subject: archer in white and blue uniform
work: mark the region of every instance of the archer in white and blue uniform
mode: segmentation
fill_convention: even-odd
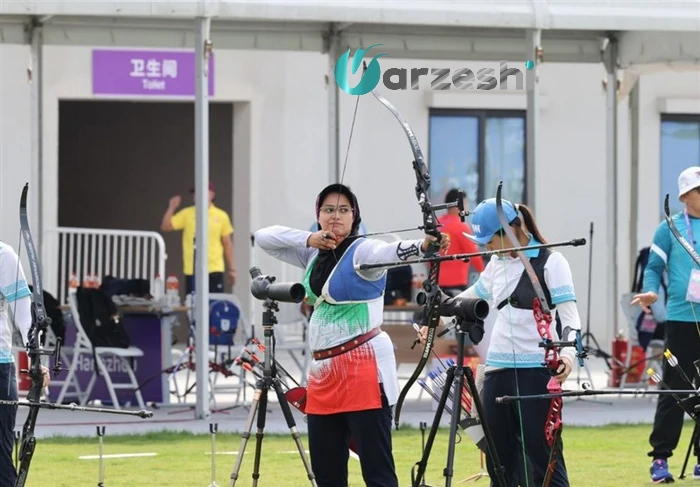
[[[514,252],[506,255],[492,256],[475,284],[458,296],[463,298],[487,300],[497,314],[487,354],[482,399],[484,406],[484,421],[489,426],[500,462],[503,467],[507,487],[542,485],[546,474],[552,449],[546,441],[545,431],[551,400],[537,400],[497,404],[496,397],[548,394],[547,384],[552,376],[544,365],[544,348],[538,347],[542,339],[538,332],[532,309],[536,294],[522,262]],[[550,328],[552,341],[573,341],[581,327],[572,277],[568,261],[561,253],[547,249],[532,249],[524,252],[538,277],[553,316]],[[472,219],[473,236],[466,236],[489,250],[512,248],[508,239],[504,238],[497,212],[496,199],[492,198],[482,202],[476,207]],[[518,241],[516,246],[532,246],[547,242],[541,235],[530,210],[524,205],[515,205],[503,199],[504,213]],[[563,456],[561,436],[553,444],[557,457],[550,487],[569,487],[569,482]],[[565,368],[556,377],[561,384],[570,373],[576,350],[569,346],[558,351]],[[487,464],[491,479],[498,477],[490,460]]]

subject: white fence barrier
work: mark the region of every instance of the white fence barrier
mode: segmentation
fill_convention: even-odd
[[[94,275],[100,282],[104,277],[109,275],[119,278],[139,278],[148,280],[153,291],[156,274],[165,280],[166,263],[167,257],[164,240],[159,233],[150,231],[119,230],[69,227],[60,227],[47,230],[44,236],[45,244],[43,264],[47,277],[46,290],[52,293],[60,303],[67,303],[70,277],[74,272],[81,286],[87,276]]]

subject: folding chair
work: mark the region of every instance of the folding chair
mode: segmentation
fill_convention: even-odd
[[[302,311],[300,305],[291,305],[285,309],[284,318],[285,321],[274,325],[275,349],[276,352],[287,352],[301,373],[299,384],[303,386],[307,384],[307,377],[310,366],[310,351],[308,341],[308,319]]]
[[[93,347],[82,325],[78,310],[76,293],[70,293],[68,300],[76,331],[76,336],[71,364],[68,373],[57,400],[60,405],[68,392],[68,387],[76,377],[77,368],[81,355],[86,354],[93,357],[96,367],[82,398],[80,398],[80,404],[84,405],[88,402],[97,379],[98,372],[104,378],[106,386],[115,409],[122,409],[115,390],[131,390],[135,395],[139,407],[145,409],[143,398],[135,375],[129,359],[140,357],[144,355],[142,350],[133,346],[127,348],[111,347]],[[127,373],[129,381],[125,383],[115,383],[112,379],[105,361],[105,357],[113,357],[121,362],[121,369]]]
[[[211,383],[214,405],[216,400],[216,393],[227,392],[236,392],[235,404],[239,404],[242,391],[244,395],[243,399],[245,403],[245,369],[241,368],[239,372],[233,372],[231,367],[237,357],[248,343],[249,337],[247,328],[251,327],[243,315],[240,300],[234,294],[216,293],[209,293],[209,338],[210,352],[213,348],[214,362],[225,368],[230,375],[225,375],[227,379],[231,377],[237,378],[236,383],[216,384],[221,376],[215,369],[210,372],[215,374]],[[235,338],[238,333],[238,343]]]

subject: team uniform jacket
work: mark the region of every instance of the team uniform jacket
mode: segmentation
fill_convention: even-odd
[[[305,269],[304,284],[307,294],[306,301],[315,308],[307,328],[311,352],[328,349],[343,344],[380,326],[383,320],[383,297],[386,281],[386,268],[355,272],[354,265],[396,261],[400,256],[407,260],[420,257],[422,240],[387,243],[379,240],[360,238],[353,242],[341,257],[326,282],[320,296],[314,295],[308,281],[319,250],[305,246],[311,232],[279,226],[273,226],[257,231],[254,239],[265,252],[285,262]],[[399,393],[393,344],[387,333],[383,332],[354,350],[326,359],[312,359],[308,381],[306,412],[312,414],[329,414],[382,408],[378,383],[382,384],[390,406],[395,404]]]

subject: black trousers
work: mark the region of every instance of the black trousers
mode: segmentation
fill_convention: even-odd
[[[550,400],[536,400],[498,404],[494,399],[506,395],[530,395],[547,393],[547,384],[551,376],[545,368],[532,369],[504,369],[487,373],[484,380],[483,397],[485,420],[491,432],[499,459],[503,467],[507,487],[542,485],[548,467],[551,449],[546,442],[544,430],[550,405]],[[569,482],[563,455],[563,446],[560,435],[558,443],[553,446],[558,449],[554,475],[551,482],[551,487],[569,487]],[[489,457],[487,466],[492,486],[496,485],[496,474]]]
[[[224,293],[224,273],[220,272],[209,273],[209,293]],[[193,292],[195,288],[195,279],[194,275],[185,275],[186,280],[185,284],[186,288],[185,294],[189,294]]]
[[[382,387],[381,393],[382,408],[378,409],[327,415],[318,415],[308,414],[307,418],[308,422],[309,448],[312,469],[316,477],[318,487],[348,487],[348,477],[349,442],[351,436],[356,446],[365,483],[368,487],[399,487],[392,451],[391,425],[392,413]]]
[[[14,433],[16,417],[18,406],[0,405],[0,487],[10,487],[14,486],[16,479],[16,472],[13,460],[14,441]],[[0,366],[0,399],[14,401],[18,400],[18,393],[16,375],[16,369],[14,363],[2,363]]]
[[[673,456],[673,451],[678,445],[683,426],[685,412],[671,395],[661,395],[658,399],[652,432],[649,439],[652,450],[647,454],[655,459],[660,458],[664,459]],[[670,321],[666,322],[665,345],[678,360],[678,364],[691,380],[695,379],[696,373],[693,361],[700,359],[700,334],[694,322],[683,322]],[[663,380],[671,389],[686,390],[691,387],[676,370],[664,360],[663,373]],[[700,447],[696,441],[694,447],[694,453],[700,464]],[[682,399],[688,395],[678,395]]]

